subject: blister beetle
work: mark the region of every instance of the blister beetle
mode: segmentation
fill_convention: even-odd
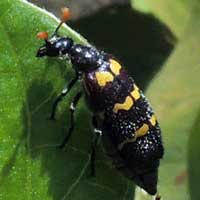
[[[111,55],[97,49],[93,46],[87,45],[75,44],[72,38],[58,35],[58,31],[62,24],[67,21],[70,15],[69,11],[66,7],[63,11],[63,18],[52,36],[49,39],[47,32],[42,32],[38,34],[38,38],[45,40],[45,44],[38,49],[37,57],[42,57],[44,56],[65,58],[66,56],[70,59],[76,75],[56,99],[52,108],[51,119],[54,119],[57,105],[68,93],[78,80],[82,82],[83,89],[75,95],[70,107],[71,115],[71,125],[68,134],[61,145],[61,149],[65,145],[70,138],[74,128],[74,111],[79,100],[84,95],[87,104],[92,114],[92,124],[94,128],[95,139],[92,145],[91,158],[91,164],[92,174],[95,174],[95,149],[99,136],[102,136],[103,145],[107,154],[111,159],[115,167],[121,171],[125,176],[133,180],[139,186],[152,195],[157,194],[158,169],[160,160],[163,156],[164,150],[161,135],[161,131],[155,115],[151,107],[143,93],[138,87],[133,79],[116,59]]]

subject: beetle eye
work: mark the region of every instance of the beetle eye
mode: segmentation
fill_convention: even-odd
[[[36,55],[36,57],[42,57],[46,55],[47,55],[47,49],[44,45],[43,47],[41,47],[38,51]]]

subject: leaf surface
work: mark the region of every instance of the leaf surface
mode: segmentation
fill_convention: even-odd
[[[192,1],[186,0],[180,0],[174,1],[172,0],[164,1],[144,0],[131,0],[134,7],[135,8],[141,11],[151,13],[153,14],[160,19],[170,27],[173,33],[175,33],[178,38],[181,38],[183,34],[187,31],[187,27],[191,22],[192,18],[194,21],[194,14],[200,13],[199,12],[200,6],[198,0],[190,0]]]

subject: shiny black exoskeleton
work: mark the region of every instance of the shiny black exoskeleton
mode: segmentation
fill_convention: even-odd
[[[37,51],[37,57],[49,56],[50,57],[61,57],[70,59],[76,75],[64,89],[55,101],[52,108],[52,112],[50,118],[54,119],[56,109],[57,105],[62,99],[71,89],[79,79],[82,83],[83,89],[75,95],[74,99],[70,106],[71,118],[71,125],[67,135],[61,146],[62,148],[67,143],[74,129],[74,112],[79,99],[84,95],[92,114],[92,122],[94,129],[95,136],[91,152],[91,164],[92,174],[95,173],[94,163],[95,159],[95,149],[99,136],[102,136],[102,140],[107,154],[112,160],[115,167],[121,171],[126,176],[135,181],[135,183],[152,195],[156,194],[157,190],[158,171],[159,163],[164,151],[162,143],[160,127],[150,105],[142,92],[136,85],[134,81],[123,67],[110,55],[93,47],[74,43],[72,39],[68,37],[61,37],[56,32],[50,39],[46,39],[44,45]]]
[[[37,53],[37,57],[49,56],[50,57],[67,56],[71,59],[72,65],[75,69],[77,71],[86,71],[97,68],[105,61],[103,60],[108,60],[108,54],[104,53],[103,51],[99,51],[95,48],[90,46],[86,46],[78,44],[74,44],[73,40],[71,38],[65,37],[61,37],[57,35],[54,35],[50,40],[46,41],[45,45],[42,46]]]

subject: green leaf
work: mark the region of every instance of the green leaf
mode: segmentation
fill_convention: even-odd
[[[191,198],[192,199],[198,199],[200,198],[199,185],[200,175],[199,170],[200,166],[199,157],[200,150],[199,145],[200,122],[200,111],[199,109],[198,115],[195,121],[191,131],[188,145],[189,149],[188,150],[188,164],[189,182],[189,187]]]
[[[0,150],[0,199],[12,200],[15,199],[26,200],[30,199],[55,200],[74,199],[72,200],[105,199],[112,199],[127,200],[133,198],[133,182],[130,183],[111,167],[110,163],[101,152],[102,147],[98,147],[97,158],[97,177],[89,177],[90,170],[89,165],[89,152],[92,139],[92,130],[90,126],[90,118],[88,110],[85,107],[83,102],[80,103],[76,116],[77,126],[71,140],[63,152],[56,149],[56,145],[60,144],[66,135],[70,120],[68,111],[69,103],[73,96],[78,90],[78,86],[59,107],[56,121],[47,121],[50,112],[53,100],[63,87],[74,75],[70,64],[56,59],[39,59],[35,57],[36,51],[43,42],[36,39],[37,32],[44,31],[53,32],[58,24],[58,21],[50,14],[25,1],[15,0],[17,1],[5,0],[0,2],[0,45],[1,49],[0,60],[0,89],[1,93],[0,108],[0,137],[1,141]],[[86,43],[86,41],[78,34],[65,25],[60,32],[71,37],[78,43]]]
[[[190,170],[195,166],[199,166],[197,160],[191,158],[191,141],[188,149],[188,140],[192,137],[191,130],[200,108],[200,93],[199,91],[200,81],[199,77],[200,73],[200,66],[199,57],[200,47],[198,42],[200,38],[200,24],[196,21],[198,14],[193,12],[193,16],[182,38],[167,63],[151,83],[147,92],[147,95],[155,108],[163,131],[163,138],[165,146],[165,155],[163,161],[161,162],[160,173],[159,190],[164,200],[165,199],[174,199],[179,200],[198,199],[200,198],[193,198],[192,191],[196,189],[193,187],[195,183],[198,184],[197,179],[199,180],[200,176],[195,178],[196,182],[192,183],[190,181],[190,186],[188,189],[188,166]],[[195,145],[192,149],[196,148],[197,153],[199,150],[199,146]],[[191,179],[189,172],[189,179],[194,181],[194,175]],[[196,190],[199,196],[200,192]],[[189,160],[188,159],[188,154],[190,155]],[[197,128],[197,133],[199,133]]]
[[[135,8],[139,10],[144,12],[148,12],[152,13],[159,18],[171,28],[172,32],[174,32],[177,36],[179,38],[182,36],[187,28],[188,24],[191,23],[191,18],[193,18],[194,13],[198,13],[199,11],[200,5],[198,0],[190,0],[192,1],[186,0],[176,0],[178,1],[171,0],[165,1],[145,0],[131,0],[134,7]]]
[[[189,147],[188,152],[188,165],[189,183],[189,187],[191,199],[200,199],[200,194],[198,184],[199,186],[200,171],[200,167],[199,156],[200,152],[199,143],[200,123],[200,111],[199,109],[198,115],[191,130],[190,135],[188,146]]]

